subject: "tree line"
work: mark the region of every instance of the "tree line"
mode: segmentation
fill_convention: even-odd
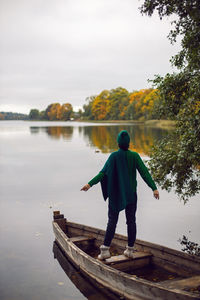
[[[0,120],[28,120],[29,118],[27,114],[18,113],[8,112],[0,112]]]
[[[92,120],[138,120],[142,121],[157,118],[156,109],[159,105],[159,93],[158,89],[153,89],[153,88],[137,90],[130,92],[122,87],[109,90],[104,90],[95,96],[91,96],[86,99],[86,103],[83,107],[83,112],[81,109],[75,113],[72,104],[68,103],[61,104],[57,102],[49,104],[46,109],[41,111],[35,108],[31,109],[28,115],[11,113],[0,113],[0,119],[7,119],[36,120],[59,121],[68,121],[73,119]],[[167,115],[163,115],[162,118],[167,118]]]
[[[32,120],[41,120],[56,121],[60,120],[61,121],[66,121],[70,120],[74,117],[75,113],[74,113],[72,105],[69,103],[65,103],[61,105],[60,103],[53,103],[49,105],[48,106],[45,111],[40,111],[37,109],[31,109],[29,115],[29,119]]]
[[[48,106],[45,110],[40,112],[38,109],[31,109],[29,116],[29,120],[39,120],[58,121],[56,120],[67,121],[73,119],[94,120],[138,120],[142,121],[156,118],[156,107],[159,106],[159,93],[157,89],[150,88],[132,92],[131,93],[122,87],[119,87],[114,89],[108,90],[104,90],[99,94],[95,96],[91,96],[86,99],[87,103],[83,107],[83,111],[74,112],[72,105],[69,103],[65,103],[61,105],[60,103],[53,103]],[[167,115],[162,117],[167,119]]]
[[[108,90],[103,90],[100,94],[96,96],[92,96],[86,99],[87,103],[83,106],[83,110],[84,110],[82,115],[84,119],[91,120],[140,120],[142,121],[156,118],[156,107],[159,106],[159,93],[157,89],[151,89],[153,88],[146,89],[142,89],[138,91],[128,92],[124,87],[117,87],[119,88]],[[166,115],[162,118],[167,117]]]

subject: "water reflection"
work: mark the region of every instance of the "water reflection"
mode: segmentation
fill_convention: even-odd
[[[122,130],[126,130],[129,132],[131,140],[130,149],[139,152],[137,153],[148,155],[151,148],[157,140],[163,138],[163,136],[167,134],[167,131],[162,129],[142,126],[133,126],[121,125],[119,126],[102,126],[84,127],[82,128],[83,134],[85,139],[89,139],[90,145],[99,149],[104,153],[108,153],[118,148],[116,141],[118,133]]]
[[[118,148],[116,141],[117,136],[120,131],[126,129],[129,133],[131,138],[130,149],[144,155],[149,155],[150,150],[157,140],[161,140],[160,139],[169,132],[165,129],[155,128],[143,126],[135,125],[123,125],[107,126],[104,125],[100,126],[79,126],[78,129],[79,135],[84,138],[88,145],[95,148],[100,149],[102,153],[110,153]],[[66,127],[62,126],[52,126],[50,127],[30,127],[30,131],[32,134],[36,134],[44,132],[50,137],[54,139],[60,139],[71,140],[74,133],[75,127],[70,126]]]
[[[77,123],[68,123],[60,124],[53,122],[42,122],[0,121],[0,130],[1,156],[0,163],[0,196],[1,200],[0,221],[1,232],[0,237],[0,251],[1,255],[0,266],[0,300],[7,300],[15,299],[26,300],[84,299],[80,294],[57,263],[53,261],[52,248],[53,233],[51,229],[51,206],[57,210],[67,211],[68,219],[83,224],[104,229],[107,221],[107,206],[102,199],[100,188],[95,186],[89,193],[81,193],[80,188],[100,167],[106,159],[104,153],[94,154],[94,150],[99,146],[104,152],[116,148],[115,139],[120,129],[127,129],[130,133],[136,147],[143,153],[147,150],[141,149],[143,144],[146,149],[168,131],[138,126],[113,125]],[[184,206],[173,192],[169,194],[165,191],[161,191],[161,201],[155,201],[142,179],[138,175],[138,192],[141,196],[138,202],[137,222],[138,226],[138,238],[144,240],[180,250],[178,240],[184,234],[192,241],[199,243],[199,221],[200,203],[198,195]],[[125,235],[126,231],[124,214],[122,214],[117,229],[118,233]],[[102,138],[99,144],[94,140],[97,134]],[[50,126],[56,127],[61,126],[61,130],[50,130]],[[8,211],[12,222],[8,222],[6,211]],[[79,287],[88,283],[84,280],[84,284],[76,283]],[[67,142],[61,132],[66,132]],[[88,143],[93,148],[88,148]],[[63,282],[63,286],[57,284]],[[104,132],[105,136],[101,136]]]
[[[62,138],[66,140],[71,140],[73,133],[74,127],[70,126],[66,127],[62,126],[58,126],[42,127],[37,127],[33,126],[29,128],[31,129],[30,130],[31,134],[37,134],[41,132],[45,132],[48,136],[55,139],[59,139]]]
[[[54,258],[58,261],[60,265],[66,274],[72,282],[87,299],[92,300],[106,300],[111,299],[115,300],[120,299],[109,292],[105,290],[103,291],[106,293],[101,292],[85,278],[83,276],[70,262],[66,257],[57,244],[54,241],[53,248]],[[99,288],[101,288],[102,289],[103,288],[99,286]]]

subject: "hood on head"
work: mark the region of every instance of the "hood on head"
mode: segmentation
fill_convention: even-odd
[[[127,150],[129,146],[130,141],[130,137],[127,131],[126,130],[122,130],[118,135],[117,140],[119,147],[125,150]]]

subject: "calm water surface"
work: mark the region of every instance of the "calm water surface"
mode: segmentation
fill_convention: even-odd
[[[100,185],[95,185],[88,193],[80,192],[80,188],[100,171],[110,152],[116,149],[116,137],[118,132],[123,129],[127,129],[130,133],[132,142],[131,148],[139,152],[143,158],[148,159],[148,154],[152,145],[166,134],[166,130],[131,125],[109,124],[93,124],[81,123],[1,121],[0,126],[0,278],[0,300],[39,300],[86,299],[87,293],[80,292],[66,275],[57,260],[54,259],[53,248],[54,237],[51,225],[53,210],[59,210],[64,213],[68,220],[82,223],[104,229],[107,221],[107,205],[102,199]],[[138,209],[137,214],[138,238],[157,243],[180,250],[178,239],[184,234],[194,241],[200,243],[199,228],[200,223],[199,219],[200,205],[199,196],[194,197],[185,206],[173,192],[160,191],[161,197],[160,201],[153,199],[151,191],[138,175]],[[126,234],[125,218],[122,211],[117,229],[118,233]],[[96,299],[102,299],[98,293]]]

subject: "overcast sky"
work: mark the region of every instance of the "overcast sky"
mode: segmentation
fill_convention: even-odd
[[[170,20],[160,20],[156,15],[152,17],[142,16],[138,9],[144,1],[132,0],[0,0],[0,111],[12,111],[29,113],[30,108],[44,109],[51,103],[56,102],[63,103],[70,102],[75,109],[85,103],[86,97],[97,94],[105,89],[111,89],[121,86],[131,91],[151,87],[146,79],[152,79],[155,74],[165,74],[173,71],[169,61],[170,57],[178,51],[178,46],[172,46],[167,38],[170,28]]]

